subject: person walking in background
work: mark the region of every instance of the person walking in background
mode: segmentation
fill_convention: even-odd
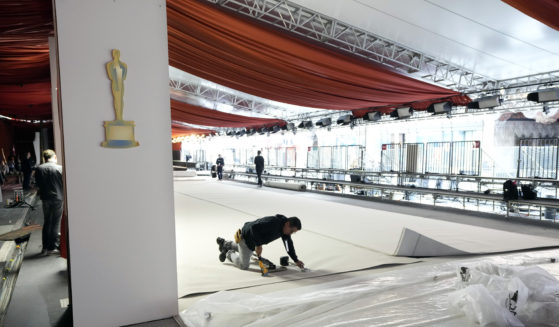
[[[218,158],[216,161],[217,170],[218,180],[222,180],[223,176],[224,159],[222,158],[220,154],[218,154]]]
[[[44,163],[36,168],[35,176],[36,182],[39,188],[39,195],[42,202],[44,218],[42,237],[43,248],[42,253],[44,255],[55,254],[60,252],[56,249],[59,236],[60,226],[60,222],[63,211],[63,193],[62,166],[58,165],[56,155],[53,150],[44,150],[43,155]]]
[[[264,159],[262,155],[261,157],[261,150],[257,151],[257,155],[254,159],[254,162],[258,179],[258,183],[259,187],[262,187],[262,181],[261,176],[264,169]]]
[[[27,152],[25,157],[22,163],[22,170],[24,178],[23,179],[23,189],[25,190],[29,190],[30,188],[31,175],[35,164],[34,160],[31,157],[31,153]]]

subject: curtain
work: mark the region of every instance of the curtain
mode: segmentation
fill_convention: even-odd
[[[30,119],[51,119],[49,50],[48,43],[48,36],[53,34],[52,1],[48,0],[8,0],[0,2],[0,114],[15,118]]]
[[[51,91],[50,82],[35,83],[18,85],[4,85],[0,84],[0,115],[8,116],[13,118],[34,120],[38,120],[42,119],[46,120],[51,118],[52,114],[51,103]]]
[[[559,30],[559,0],[501,0],[504,2],[520,11],[529,16],[539,21],[556,30]]]
[[[196,125],[217,127],[246,128],[251,128],[270,127],[276,125],[282,126],[286,124],[285,121],[278,119],[273,119],[250,117],[232,114],[204,108],[175,100],[171,100],[171,116],[173,120]]]
[[[312,42],[300,39],[288,33],[221,9],[205,1],[191,0],[168,0],[167,11],[170,65],[200,77],[237,90],[265,98],[295,105],[336,110],[350,110],[436,99],[446,99],[459,93],[407,77],[380,65],[349,55],[340,53]]]
[[[215,134],[215,131],[207,129],[200,129],[187,126],[185,126],[178,124],[172,124],[172,138],[183,136],[198,135],[208,135]]]

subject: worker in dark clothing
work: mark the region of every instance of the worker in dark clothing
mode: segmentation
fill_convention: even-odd
[[[62,166],[58,165],[55,152],[51,150],[44,150],[43,155],[44,163],[37,167],[35,173],[36,182],[39,188],[39,195],[42,201],[44,219],[42,235],[43,249],[42,254],[51,254],[60,253],[57,249],[60,227],[60,222],[63,211],[63,201],[64,197],[63,193]]]
[[[223,176],[224,159],[222,158],[220,154],[219,153],[218,158],[216,161],[217,169],[218,180],[222,180]]]
[[[262,181],[261,176],[264,169],[264,159],[261,155],[261,151],[259,151],[258,150],[257,155],[254,159],[254,163],[255,165],[256,171],[258,178],[258,184],[261,188],[262,186]]]
[[[33,170],[33,168],[35,165],[35,163],[31,156],[31,152],[27,152],[26,154],[26,158],[23,160],[22,165],[22,170],[24,177],[23,181],[23,185],[22,185],[24,190],[29,190],[30,188],[31,175]]]
[[[280,214],[276,214],[278,215],[265,217],[250,222],[246,222],[242,228],[235,235],[235,241],[227,241],[219,236],[217,240],[220,252],[219,259],[223,263],[226,258],[242,270],[248,270],[251,258],[253,251],[260,259],[262,252],[262,246],[271,242],[281,237],[288,254],[298,267],[304,268],[304,263],[298,259],[292,242],[291,235],[301,229],[301,223],[298,217],[293,217],[287,218]]]

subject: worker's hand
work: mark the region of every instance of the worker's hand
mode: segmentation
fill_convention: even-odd
[[[299,260],[299,261],[296,262],[296,264],[299,268],[303,269],[304,268],[304,264],[303,262]]]

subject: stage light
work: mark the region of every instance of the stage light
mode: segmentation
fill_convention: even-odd
[[[280,131],[281,128],[279,126],[275,125],[276,126],[273,126],[270,132],[273,133],[278,133],[276,132]]]
[[[238,136],[244,136],[246,132],[246,131],[247,130],[243,129],[239,131],[235,134]]]
[[[470,109],[480,109],[493,108],[501,105],[502,101],[502,100],[499,95],[495,95],[491,96],[479,98],[472,102],[466,106]]]
[[[381,120],[382,116],[383,115],[379,112],[368,112],[363,118],[363,120],[373,121],[377,121]]]
[[[354,118],[353,115],[349,114],[348,115],[344,115],[339,117],[337,120],[337,124],[340,125],[347,125],[353,122]]]
[[[259,130],[259,134],[262,135],[268,133],[268,129],[264,127]]]
[[[559,101],[559,88],[552,88],[554,89],[549,89],[537,91],[538,92],[529,93],[527,97],[527,100],[536,102],[540,103],[544,102]]]
[[[295,127],[294,123],[288,123],[284,125],[280,128],[285,131],[285,130],[290,131],[294,129]]]
[[[451,112],[452,108],[452,106],[450,102],[442,102],[440,103],[435,103],[430,105],[427,109],[427,111],[432,113],[436,115],[437,114],[442,114]]]
[[[316,126],[322,127],[326,127],[330,126],[332,122],[331,119],[332,118],[323,118],[316,122]]]
[[[308,129],[313,127],[313,125],[312,121],[308,120],[310,121],[303,121],[299,124],[298,128],[304,128]]]
[[[409,107],[405,107],[401,108],[398,108],[391,112],[390,116],[399,119],[405,119],[411,117],[413,114],[413,109]]]
[[[257,131],[255,129],[251,129],[247,131],[247,135],[250,136],[254,135],[254,133],[255,135]]]

